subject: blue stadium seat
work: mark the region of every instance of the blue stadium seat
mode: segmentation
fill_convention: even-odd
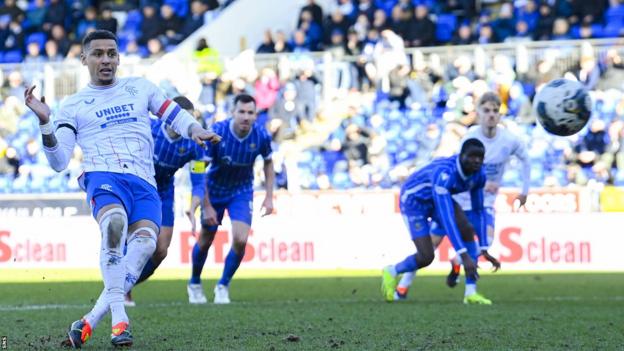
[[[173,8],[174,12],[177,16],[181,18],[185,18],[188,15],[189,11],[189,2],[185,0],[165,0],[164,3],[169,5]]]
[[[436,26],[436,37],[438,41],[443,42],[447,42],[451,40],[457,25],[457,16],[450,14],[441,14],[437,17]]]
[[[5,63],[20,63],[23,59],[23,55],[21,51],[19,50],[12,50],[4,53],[2,57],[2,62]]]
[[[47,37],[45,33],[41,32],[36,32],[29,35],[26,40],[25,43],[27,45],[33,42],[39,43],[39,47],[43,49],[45,47],[45,43],[47,39]]]
[[[10,191],[11,183],[11,177],[7,175],[4,175],[0,174],[0,193],[7,193]]]
[[[138,10],[132,10],[127,13],[126,21],[123,25],[123,30],[126,31],[137,32],[140,30],[140,26],[142,22],[142,15],[140,11]]]

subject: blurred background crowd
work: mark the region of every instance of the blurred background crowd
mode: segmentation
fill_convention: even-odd
[[[76,80],[69,85],[63,71],[78,64],[81,37],[97,27],[118,33],[123,64],[157,61],[187,39],[193,42],[194,91],[192,98],[208,122],[226,118],[234,95],[244,91],[256,97],[260,113],[257,121],[273,134],[278,188],[298,189],[390,188],[399,185],[408,174],[434,157],[454,154],[465,131],[476,123],[475,102],[485,91],[495,91],[502,97],[503,124],[526,140],[532,167],[532,186],[539,187],[602,184],[624,185],[624,63],[620,36],[624,34],[624,5],[618,0],[517,0],[513,1],[481,0],[331,0],[323,8],[313,0],[308,0],[292,20],[293,27],[266,31],[261,44],[234,57],[223,57],[210,44],[210,38],[193,36],[194,32],[218,18],[234,1],[201,0],[123,1],[104,2],[84,0],[5,0],[0,9],[0,132],[0,192],[56,192],[79,191],[75,179],[81,171],[81,152],[77,148],[68,171],[58,174],[49,168],[42,151],[36,117],[23,105],[23,89],[33,83],[56,92],[56,107],[63,96],[83,87]],[[530,103],[539,86],[559,76],[584,82],[592,97],[594,106],[591,122],[580,134],[566,138],[550,136],[536,123]],[[170,96],[189,93],[174,78],[157,82]],[[520,177],[513,167],[505,176],[503,186],[520,186]],[[43,78],[53,73],[53,84]]]

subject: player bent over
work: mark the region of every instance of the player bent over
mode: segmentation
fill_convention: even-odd
[[[479,238],[481,255],[493,264],[495,271],[500,268],[500,262],[489,254],[488,250],[493,240],[495,224],[495,215],[494,204],[506,167],[514,156],[522,163],[522,188],[515,201],[522,207],[526,202],[530,184],[530,161],[526,149],[526,145],[522,139],[500,124],[501,118],[500,109],[501,101],[498,95],[492,92],[487,92],[481,96],[477,104],[477,113],[479,120],[479,125],[471,128],[463,139],[477,138],[486,146],[484,167],[487,179],[484,189],[484,204],[486,219],[486,236]],[[461,193],[453,196],[453,197],[473,222],[479,219],[472,210],[469,193]],[[456,256],[451,260],[452,266],[451,271],[447,277],[446,282],[449,287],[454,287],[458,283],[460,259]],[[478,294],[474,294],[475,290],[473,286],[466,285],[465,303],[492,303]],[[402,277],[396,291],[399,297],[406,295],[413,277],[413,273],[406,273]],[[433,224],[432,229],[432,238],[434,247],[438,246],[445,234],[444,230],[441,226]]]
[[[400,209],[416,248],[416,254],[409,256],[399,263],[385,267],[382,274],[382,293],[386,301],[390,302],[395,300],[395,292],[398,282],[398,276],[403,273],[415,271],[429,265],[434,260],[434,248],[431,240],[429,218],[441,223],[447,231],[452,245],[463,261],[464,268],[469,281],[474,282],[478,279],[476,260],[478,255],[477,246],[473,236],[467,234],[468,230],[460,232],[455,217],[454,202],[451,195],[469,190],[471,196],[473,208],[484,220],[483,203],[483,187],[485,183],[485,174],[482,167],[485,150],[484,145],[477,139],[472,138],[464,141],[459,154],[451,157],[436,159],[408,177],[400,192]],[[478,231],[485,228],[479,226]]]

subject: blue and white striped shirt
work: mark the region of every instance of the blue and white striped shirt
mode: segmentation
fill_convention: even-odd
[[[155,177],[159,191],[165,190],[172,184],[174,175],[178,169],[182,168],[189,161],[205,162],[208,160],[205,150],[200,146],[191,140],[180,137],[173,139],[168,135],[165,127],[165,123],[159,120],[153,119],[151,122],[151,129],[154,142],[154,155]],[[202,171],[196,173],[191,170],[191,179],[193,184],[201,184],[201,186],[193,186],[193,195],[203,197],[205,177],[206,177],[202,167],[196,167]]]
[[[470,191],[473,210],[480,211],[481,222],[479,228],[475,228],[479,237],[479,242],[483,239],[488,240],[485,228],[485,213],[483,209],[483,189],[486,179],[484,170],[469,176],[464,175],[459,162],[459,155],[446,158],[438,158],[409,176],[401,188],[400,197],[402,208],[427,209],[427,216],[435,216],[446,231],[455,250],[460,253],[466,250],[456,223],[452,195],[466,191]]]
[[[210,197],[212,201],[224,200],[237,194],[253,192],[253,167],[257,156],[261,155],[264,160],[270,160],[272,155],[271,138],[266,129],[261,126],[254,124],[246,137],[240,139],[233,130],[233,118],[215,123],[212,127],[213,131],[222,137],[221,142],[215,145],[208,145],[207,157],[210,162],[207,178],[207,183]]]

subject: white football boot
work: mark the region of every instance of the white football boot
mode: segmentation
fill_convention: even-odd
[[[228,304],[230,303],[228,287],[224,285],[219,284],[215,287],[214,292],[214,303],[217,304]]]
[[[189,303],[194,304],[205,304],[207,303],[207,299],[204,293],[203,288],[201,284],[188,284],[187,286],[187,290],[189,298]]]

